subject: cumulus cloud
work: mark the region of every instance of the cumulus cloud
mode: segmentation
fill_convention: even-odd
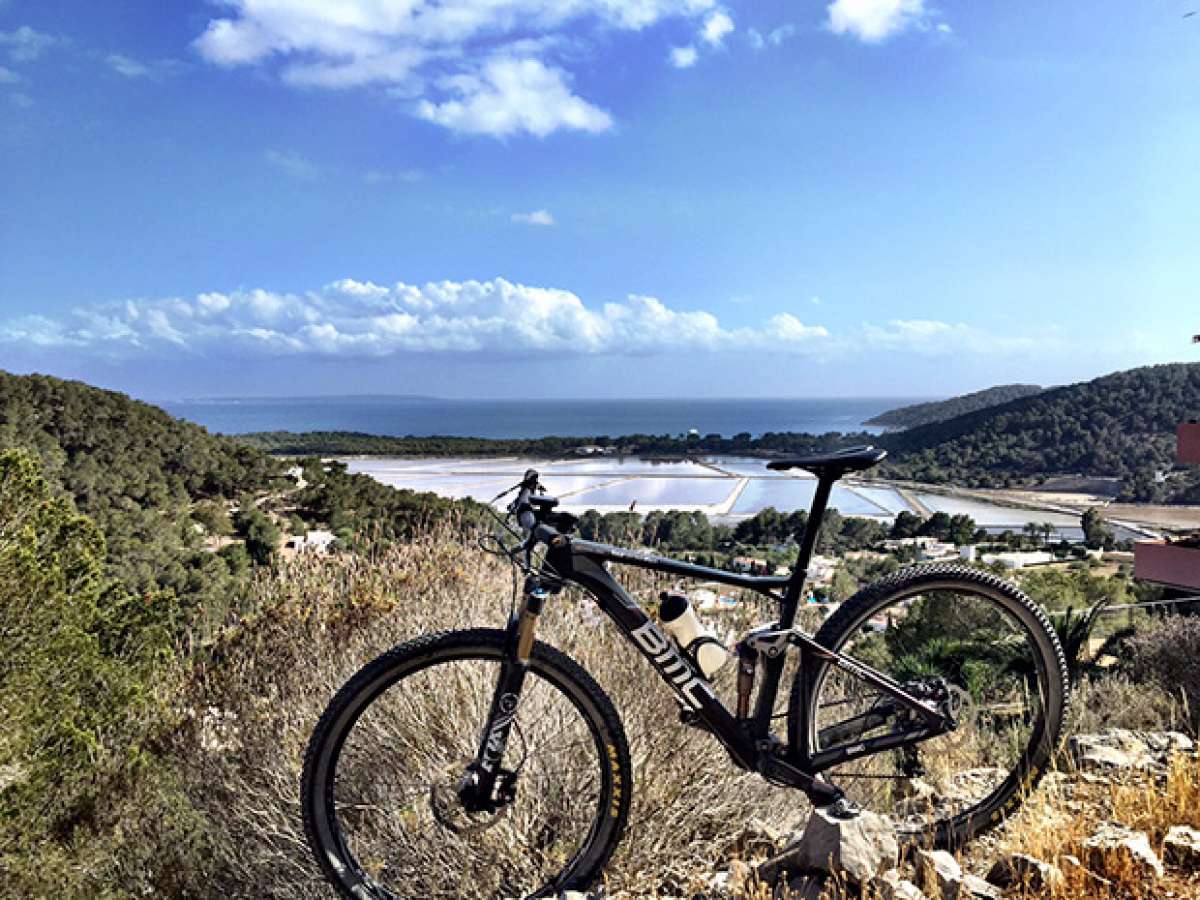
[[[829,28],[836,34],[853,36],[866,43],[879,43],[912,27],[927,28],[932,12],[924,6],[924,0],[835,0],[827,6]]]
[[[553,216],[548,210],[543,209],[539,209],[530,212],[520,213],[515,213],[511,216],[511,220],[517,223],[540,226],[552,226],[557,223]]]
[[[317,179],[320,174],[319,168],[314,164],[299,154],[292,151],[269,149],[264,152],[264,159],[268,164],[287,175],[293,178],[310,181]]]
[[[560,129],[600,132],[608,130],[613,122],[609,114],[572,93],[568,83],[569,77],[563,70],[547,66],[538,59],[498,56],[490,59],[476,72],[447,76],[440,84],[453,97],[442,102],[420,100],[416,113],[422,118],[456,131],[502,137],[524,132],[543,137]]]
[[[695,47],[690,46],[672,48],[669,55],[670,62],[676,68],[684,69],[694,66],[698,60],[698,52]]]
[[[701,35],[702,39],[711,46],[718,47],[723,43],[725,37],[734,30],[735,26],[731,17],[723,11],[715,11],[705,20]]]
[[[603,131],[612,126],[611,115],[575,92],[566,66],[581,59],[590,32],[639,31],[669,18],[696,24],[706,40],[717,46],[734,25],[714,0],[406,0],[344,0],[319,4],[313,0],[221,0],[222,15],[210,21],[194,46],[211,63],[227,67],[260,66],[275,69],[284,82],[298,87],[336,89],[376,86],[411,103],[414,114],[451,130],[504,137],[522,131],[544,136],[556,130]]]
[[[757,349],[817,351],[830,336],[823,326],[805,324],[789,313],[778,314],[756,327],[727,328],[711,312],[673,309],[655,297],[634,294],[622,300],[589,305],[571,291],[518,284],[503,280],[385,285],[345,278],[306,294],[287,294],[261,290],[203,293],[192,299],[135,300],[77,310],[67,317],[28,316],[0,323],[0,344],[72,349],[80,353],[115,355],[186,352],[206,356],[316,356],[375,359],[400,354],[439,353],[507,355],[546,353],[564,355],[639,354],[671,350],[738,350]]]
[[[0,84],[12,84],[19,83],[23,80],[21,75],[3,66],[0,66]]]

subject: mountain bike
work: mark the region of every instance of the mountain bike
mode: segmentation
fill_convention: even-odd
[[[336,694],[314,730],[306,755],[301,787],[306,838],[326,878],[345,898],[482,897],[547,897],[586,888],[600,877],[627,825],[633,793],[630,749],[615,706],[589,673],[561,651],[535,638],[544,606],[571,584],[583,589],[675,694],[683,723],[712,734],[737,768],[758,774],[781,793],[800,792],[814,804],[848,816],[863,808],[892,816],[902,841],[937,847],[956,847],[1012,814],[1046,768],[1058,742],[1069,694],[1061,645],[1041,608],[1010,582],[964,564],[919,564],[884,577],[837,606],[812,635],[796,624],[815,615],[805,591],[808,571],[832,487],[844,474],[865,470],[882,460],[886,451],[867,447],[821,455],[772,460],[769,469],[807,469],[817,482],[794,568],[785,576],[741,574],[573,537],[577,521],[541,490],[533,469],[512,489],[506,554],[525,571],[524,587],[505,629],[478,628],[419,636],[370,661]],[[698,646],[678,646],[609,571],[611,563],[753,591],[779,610],[776,620],[748,631],[735,647],[736,703],[730,709],[697,661]],[[784,713],[776,711],[787,660],[793,660]]]

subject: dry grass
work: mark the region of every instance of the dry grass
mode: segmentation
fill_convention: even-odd
[[[180,896],[311,898],[332,896],[311,862],[300,822],[298,788],[303,752],[311,730],[331,696],[361,665],[395,644],[429,631],[482,626],[503,627],[513,587],[508,566],[457,540],[448,530],[367,557],[298,558],[258,582],[253,616],[233,622],[193,674],[187,701],[192,716],[172,747],[192,802],[208,823],[213,856],[206,871],[179,879]],[[784,895],[756,882],[740,862],[756,852],[737,843],[751,821],[786,833],[804,821],[810,809],[802,793],[772,788],[757,776],[737,770],[712,736],[679,724],[677,704],[657,676],[585,597],[569,592],[549,602],[537,635],[577,659],[612,697],[624,721],[634,760],[633,811],[626,836],[606,875],[608,893],[618,897],[722,895],[711,887],[712,872],[732,870],[726,890],[733,896],[758,900]],[[1098,821],[1111,819],[1148,832],[1157,848],[1170,824],[1200,824],[1200,762],[1179,760],[1161,783],[1141,779],[1111,787],[1053,775],[1003,831],[970,847],[963,866],[980,873],[1002,851],[1026,852],[1051,862],[1081,852],[1082,843]],[[1106,887],[1076,872],[1055,898],[1117,898],[1200,897],[1200,889],[1173,875],[1165,888],[1139,885],[1132,874],[1105,867]],[[1086,707],[1127,710],[1112,724],[1159,727],[1171,704],[1148,708],[1144,689],[1118,681],[1094,687]],[[654,573],[629,568],[620,574],[645,605],[668,583]],[[226,713],[225,749],[211,752],[200,747],[207,710]],[[765,609],[743,611],[735,629],[770,618]],[[731,704],[732,671],[719,678],[718,689]],[[834,883],[825,892],[831,898],[855,896]]]
[[[389,647],[427,631],[504,624],[512,588],[508,566],[441,533],[364,558],[301,559],[288,563],[257,585],[262,612],[232,625],[194,675],[190,699],[193,726],[180,734],[174,752],[187,769],[193,801],[214,825],[219,856],[204,891],[220,895],[291,898],[331,896],[310,861],[300,822],[298,787],[304,747],[315,722],[333,693],[360,666]],[[622,716],[632,750],[634,774],[633,812],[625,840],[607,872],[608,890],[636,896],[682,893],[704,887],[697,872],[709,873],[736,855],[735,839],[752,819],[783,830],[803,821],[809,808],[803,794],[770,787],[757,776],[736,769],[712,736],[679,724],[677,703],[652,670],[582,594],[565,593],[548,604],[537,635],[577,659],[608,691]],[[216,708],[237,724],[224,733],[228,747],[216,753],[200,749],[205,712]],[[647,604],[665,584],[652,573],[629,569],[627,585]],[[731,671],[718,682],[722,691],[732,691]]]
[[[1118,854],[1089,859],[1084,844],[1100,824],[1108,821],[1148,834],[1152,848],[1161,855],[1162,839],[1172,825],[1200,826],[1200,757],[1190,754],[1176,754],[1165,773],[1130,772],[1110,780],[1092,776],[1060,773],[1051,777],[987,848],[991,857],[1010,852],[1023,853],[1060,866],[1067,878],[1061,886],[1049,892],[1017,891],[1014,896],[1075,900],[1081,896],[1098,900],[1148,900],[1167,897],[1192,898],[1200,896],[1200,881],[1196,874],[1169,870],[1165,880],[1150,880],[1140,871],[1127,865]],[[1074,857],[1084,863],[1084,869],[1072,865],[1066,857]],[[981,847],[972,849],[976,858],[982,858]]]

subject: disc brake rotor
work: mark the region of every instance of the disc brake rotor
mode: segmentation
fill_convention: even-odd
[[[499,805],[494,811],[470,812],[464,806],[458,794],[459,784],[471,761],[465,759],[447,767],[430,787],[429,795],[431,812],[438,823],[455,834],[471,835],[483,832],[497,825],[507,814],[511,804]]]

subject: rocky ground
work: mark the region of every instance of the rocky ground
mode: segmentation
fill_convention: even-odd
[[[1152,898],[1200,898],[1200,755],[1191,739],[1176,732],[1135,732],[1117,729],[1072,737],[1058,771],[1051,772],[1014,820],[973,843],[960,854],[899,846],[890,819],[867,812],[848,818],[820,808],[791,836],[752,822],[743,826],[710,872],[698,874],[690,885],[665,885],[641,895],[694,900],[998,900],[1002,898],[1094,898],[1106,900],[1148,900]]]

